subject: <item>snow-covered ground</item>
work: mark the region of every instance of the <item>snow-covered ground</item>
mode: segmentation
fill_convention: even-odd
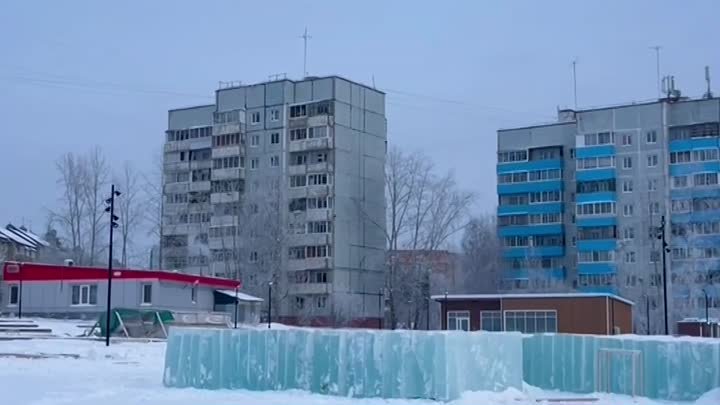
[[[37,339],[32,340],[0,341],[0,403],[16,405],[47,405],[52,404],[91,405],[164,404],[181,405],[248,404],[307,405],[311,404],[344,405],[378,405],[431,404],[431,401],[410,400],[356,399],[334,397],[295,391],[275,392],[261,392],[220,390],[216,391],[166,388],[162,384],[165,343],[114,342],[107,349],[101,341],[76,339]],[[541,391],[527,386],[524,392],[512,390],[501,393],[475,392],[466,394],[450,405],[504,404],[525,405],[542,403],[537,399],[568,397],[596,397],[598,401],[573,402],[573,404],[620,405],[628,404],[657,405],[669,403],[614,395],[596,395],[588,396]],[[697,401],[696,405],[720,405],[720,389]],[[67,325],[69,332],[80,328]]]

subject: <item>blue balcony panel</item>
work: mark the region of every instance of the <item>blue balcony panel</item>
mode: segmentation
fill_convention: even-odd
[[[591,293],[598,293],[617,294],[618,290],[616,286],[578,286],[578,290],[582,292]]]
[[[616,267],[615,263],[607,262],[601,262],[597,263],[577,263],[577,273],[580,275],[589,275],[612,274],[616,274]]]
[[[553,203],[546,203],[522,205],[506,205],[498,206],[498,215],[530,214],[553,213],[563,213],[563,203],[559,202]]]
[[[497,165],[497,174],[523,171],[529,171],[553,169],[562,169],[563,165],[562,160],[540,160],[536,161],[520,162],[502,163]]]
[[[698,187],[694,188],[674,189],[670,192],[672,200],[679,200],[697,198],[709,198],[720,197],[720,187],[707,188],[705,187]]]
[[[551,180],[549,181],[541,181],[505,184],[501,184],[497,186],[497,194],[512,194],[545,191],[553,191],[562,190],[563,186],[562,180]]]
[[[616,249],[617,243],[616,239],[603,239],[599,240],[578,240],[576,243],[577,250],[582,252],[589,251],[612,251]]]
[[[616,216],[605,216],[603,217],[577,217],[576,222],[576,227],[588,227],[609,226],[617,224],[617,220]]]
[[[576,158],[581,159],[581,158],[602,157],[611,156],[615,155],[615,145],[602,145],[600,146],[580,147],[576,148]]]
[[[602,202],[615,202],[617,197],[615,192],[597,192],[595,193],[580,193],[576,195],[576,202],[579,203]]]
[[[687,163],[681,164],[674,164],[670,165],[670,175],[673,176],[689,175],[690,174],[704,172],[720,172],[720,162],[716,161],[710,161],[708,162]]]
[[[606,168],[602,169],[580,170],[576,171],[576,181],[592,181],[613,179],[616,177],[616,173],[615,168]]]
[[[669,148],[670,152],[687,151],[698,149],[706,149],[720,147],[719,138],[695,138],[697,139],[684,140],[670,141]]]
[[[689,238],[681,237],[673,237],[670,243],[672,247],[685,247],[708,248],[720,246],[720,235],[696,235]],[[702,260],[701,258],[696,260]]]
[[[503,279],[512,280],[527,280],[529,275],[527,269],[507,269],[502,271],[502,275]]]
[[[715,210],[711,211],[706,211],[687,213],[676,214],[671,214],[671,222],[676,223],[701,222],[705,222],[709,221],[720,220],[720,210]]]
[[[542,257],[557,257],[564,256],[564,246],[553,246],[551,247],[523,247],[505,248],[503,252],[503,257],[508,258]]]
[[[563,228],[562,224],[547,224],[545,225],[510,226],[502,227],[499,228],[499,233],[500,237],[511,236],[546,235],[563,235]]]

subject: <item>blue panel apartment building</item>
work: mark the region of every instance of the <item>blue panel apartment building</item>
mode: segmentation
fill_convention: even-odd
[[[498,130],[497,194],[498,198],[497,224],[502,246],[502,289],[512,291],[571,291],[616,293],[635,302],[634,315],[636,333],[663,331],[662,255],[666,254],[671,323],[686,317],[704,317],[707,294],[711,317],[720,315],[720,188],[718,183],[720,135],[720,98],[694,99],[675,98],[646,103],[576,111],[561,110],[556,123]],[[664,253],[659,237],[664,229],[668,245]],[[664,216],[667,226],[660,226]]]

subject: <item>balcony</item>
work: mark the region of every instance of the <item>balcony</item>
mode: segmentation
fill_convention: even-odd
[[[188,170],[189,164],[188,166],[188,162],[184,161],[179,161],[175,162],[168,162],[164,163],[163,167],[166,172],[172,172],[179,171]]]
[[[309,234],[292,234],[288,235],[289,244],[297,246],[302,245],[323,245],[330,244],[332,239],[332,235],[327,233],[323,233]]]
[[[235,237],[231,236],[225,236],[221,237],[213,237],[208,239],[208,245],[210,249],[231,249],[239,247],[241,244],[241,239],[235,235]]]
[[[303,165],[289,165],[289,175],[300,175],[310,173],[327,173],[333,171],[333,166],[328,162],[324,162],[320,163],[315,163]]]
[[[564,255],[564,246],[550,246],[548,247],[510,247],[504,248],[503,257],[508,258],[542,257],[555,257]]]
[[[296,284],[289,284],[288,289],[290,294],[324,294],[332,292],[332,285],[329,283],[298,283]]]
[[[210,160],[202,160],[200,161],[191,161],[189,165],[191,170],[204,169],[208,169],[212,168],[212,161]]]
[[[318,258],[294,259],[288,260],[288,271],[296,271],[310,269],[327,269],[331,268],[332,262],[332,258],[326,257],[322,258]]]
[[[219,193],[215,193],[211,194],[211,203],[214,204],[223,203],[236,202],[240,201],[240,192],[221,192]]]
[[[311,186],[307,186],[307,192],[308,196],[313,197],[325,196],[329,195],[331,190],[330,185],[309,185]]]
[[[230,123],[228,124],[215,124],[213,127],[213,135],[220,135],[234,133],[241,132],[242,128],[241,123]]]
[[[333,215],[332,210],[328,209],[311,209],[306,211],[305,212],[305,219],[308,221],[314,221],[333,220]]]
[[[240,156],[238,155],[244,154],[244,148],[239,145],[234,145],[230,146],[219,146],[213,147],[212,152],[212,157],[215,158],[235,156]]]
[[[211,226],[224,226],[235,225],[236,223],[236,217],[232,215],[213,215],[211,218]]]
[[[164,193],[180,193],[187,192],[189,189],[189,183],[187,182],[180,182],[178,183],[168,183],[164,185]]]
[[[288,189],[288,198],[292,199],[297,198],[304,198],[308,197],[308,189],[305,185],[305,187],[293,187]]]
[[[225,168],[223,169],[213,169],[211,175],[213,180],[241,179],[245,179],[245,168]]]
[[[289,152],[297,152],[313,150],[318,150],[331,149],[335,146],[332,138],[328,137],[324,137],[326,138],[309,139],[297,141],[291,141],[289,145]]]
[[[291,175],[303,175],[307,173],[307,165],[289,165],[288,168],[288,174]]]
[[[210,181],[194,181],[196,182],[191,182],[189,185],[189,191],[210,191],[211,187],[210,185]]]
[[[333,116],[326,114],[317,115],[307,118],[307,127],[327,126],[333,124],[333,119],[332,121]]]

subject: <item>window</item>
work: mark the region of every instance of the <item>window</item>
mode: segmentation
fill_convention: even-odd
[[[630,227],[624,229],[623,234],[624,239],[628,240],[633,239],[634,239],[635,235],[634,228]]]
[[[480,313],[481,325],[480,329],[486,331],[502,331],[502,315],[500,311],[481,311]]]
[[[646,143],[650,144],[658,142],[657,141],[657,133],[655,130],[651,130],[647,132],[646,133]]]
[[[587,146],[601,145],[606,144],[610,144],[614,143],[614,133],[610,132],[601,132],[603,133],[591,134],[587,134],[583,135],[584,139],[584,145]]]
[[[10,285],[9,288],[9,305],[18,305],[19,301],[19,286],[17,285]]]
[[[632,157],[624,157],[623,160],[623,169],[631,169],[632,167]]]
[[[627,204],[623,206],[623,215],[627,217],[632,216],[634,213],[634,206],[631,204]]]
[[[688,187],[688,176],[672,176],[672,188],[684,188]]]
[[[447,330],[457,330],[470,331],[470,316],[469,311],[447,311]]]
[[[273,167],[279,167],[279,156],[275,155],[270,157],[270,166]]]
[[[290,132],[290,140],[293,141],[302,140],[307,138],[307,128],[299,128],[295,129],[291,129]]]
[[[258,252],[256,251],[252,251],[251,253],[250,251],[249,261],[252,263],[256,263],[258,260]]]
[[[330,175],[324,173],[322,174],[316,174],[308,175],[307,181],[308,185],[320,185],[329,184]]]
[[[583,251],[578,253],[578,262],[581,263],[609,262],[615,261],[615,256],[614,251]]]
[[[576,165],[577,169],[580,170],[588,169],[605,168],[615,167],[615,156],[609,156],[607,157],[594,157],[578,159]]]
[[[278,121],[280,116],[280,113],[278,109],[272,109],[270,112],[270,120],[273,121]]]
[[[632,180],[627,180],[623,181],[623,192],[626,193],[631,193],[633,190],[633,184]]]
[[[529,203],[535,203],[558,202],[562,200],[562,195],[560,191],[544,191],[542,192],[531,192],[529,195]],[[516,197],[520,200],[519,205],[522,205],[527,204],[527,196],[523,195],[521,196],[509,196],[512,197]],[[519,204],[510,204],[513,205],[517,205]]]
[[[647,186],[648,191],[656,191],[657,189],[657,179],[649,179],[648,182],[648,188]]]
[[[505,311],[505,331],[517,331],[523,333],[557,333],[557,312],[553,310],[551,311]]]
[[[71,292],[71,305],[97,305],[97,285],[73,285]]]
[[[319,296],[317,297],[316,298],[316,302],[317,308],[326,308],[327,296]]]
[[[251,124],[255,125],[256,124],[260,123],[261,119],[260,118],[260,112],[253,112],[251,115]]]
[[[653,202],[649,204],[649,210],[650,214],[659,214],[660,212],[660,207],[659,202]]]
[[[251,141],[250,145],[253,147],[255,147],[259,146],[260,140],[260,136],[258,135],[252,135],[251,137]]]
[[[683,163],[687,163],[691,162],[691,156],[692,158],[691,152],[687,151],[683,151],[679,152],[671,152],[670,155],[670,163],[672,164]]]
[[[695,174],[693,178],[695,186],[703,186],[718,185],[718,173],[716,172],[714,173],[703,173]]]
[[[307,177],[303,175],[299,175],[301,176],[291,176],[290,179],[290,187],[293,188],[298,187],[302,187],[307,185]]]
[[[327,127],[323,126],[319,126],[321,127],[314,127],[308,128],[308,138],[322,138],[327,137]]]
[[[625,257],[624,259],[625,263],[635,263],[635,261],[636,255],[634,251],[630,251],[632,252],[627,252],[625,253]]]
[[[647,155],[647,166],[650,167],[654,167],[658,166],[658,156],[657,154]]]
[[[623,134],[622,139],[622,145],[624,146],[628,146],[632,145],[632,134]]]
[[[580,216],[591,215],[598,215],[615,214],[615,202],[595,202],[597,203],[578,204],[576,207],[576,215]]]
[[[278,132],[274,132],[272,133],[271,134],[271,144],[279,144],[280,142],[280,135]]]
[[[259,167],[259,159],[257,158],[252,158],[251,161],[250,169],[253,170],[258,169]]]
[[[304,301],[305,301],[303,297],[295,297],[295,305],[297,309],[303,309],[304,305]]]
[[[533,171],[529,172],[529,181],[540,181],[556,179],[561,179],[561,169],[549,169],[547,170],[543,170]]]
[[[528,182],[528,172],[517,172],[513,173],[502,174],[498,175],[498,184],[516,183],[523,182]]]
[[[142,284],[141,289],[141,304],[144,305],[148,305],[152,304],[152,284]]]
[[[675,213],[678,212],[690,212],[691,202],[690,200],[672,200],[671,205],[671,212]]]
[[[656,263],[660,261],[660,252],[656,250],[650,252],[650,262],[652,263]]]
[[[508,151],[498,152],[498,163],[505,163],[521,161],[528,161],[528,152],[524,150],[518,151]]]
[[[290,117],[293,118],[305,116],[307,116],[307,110],[306,105],[298,105],[296,106],[291,106],[290,109]]]
[[[692,153],[692,160],[696,162],[709,161],[714,161],[718,160],[718,149],[702,149],[700,150],[694,150]]]

